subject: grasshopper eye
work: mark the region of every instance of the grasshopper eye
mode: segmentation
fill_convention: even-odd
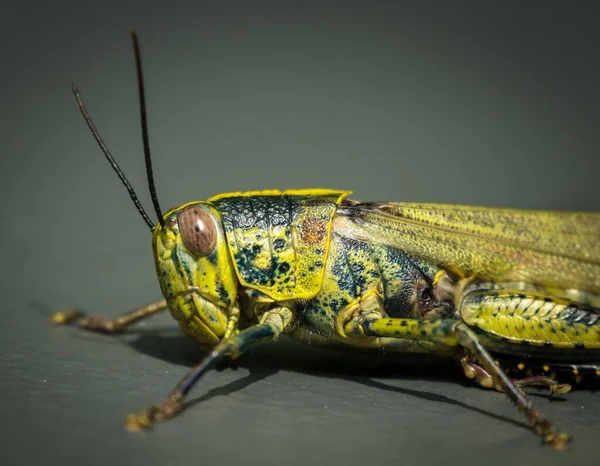
[[[178,215],[179,230],[183,240],[184,245],[194,254],[198,256],[206,256],[215,248],[217,237],[216,226],[211,216],[204,210],[195,206],[190,206],[182,210]]]

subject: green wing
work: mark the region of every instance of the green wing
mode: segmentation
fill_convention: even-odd
[[[432,204],[394,203],[349,203],[337,212],[335,230],[354,238],[399,248],[408,254],[426,259],[461,276],[476,277],[497,281],[523,281],[538,285],[563,289],[571,288],[592,293],[600,293],[600,213],[525,210]]]

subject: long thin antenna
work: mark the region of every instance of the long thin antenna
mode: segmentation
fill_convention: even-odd
[[[72,90],[76,98],[80,110],[90,130],[110,164],[127,190],[136,208],[144,220],[151,230],[154,228],[154,224],[150,219],[145,210],[142,206],[133,188],[107,147],[94,124],[91,117],[86,108],[81,95],[74,82],[72,85]]]
[[[139,96],[140,114],[143,142],[148,185],[153,205],[160,224],[162,228],[166,227],[161,208],[157,197],[152,168],[152,163],[149,143],[147,123],[147,117],[144,86],[142,69],[141,54],[136,32],[132,29],[131,34],[133,43],[136,65],[138,89]]]

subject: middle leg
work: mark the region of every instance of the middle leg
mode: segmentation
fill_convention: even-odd
[[[491,376],[494,386],[498,386],[518,409],[523,412],[531,426],[542,439],[556,449],[565,449],[570,439],[569,435],[560,431],[537,409],[523,392],[502,370],[483,346],[474,332],[464,323],[455,319],[441,319],[433,320],[421,319],[377,318],[352,318],[344,327],[346,338],[364,338],[364,336],[428,341],[449,346],[461,347],[468,351],[481,365],[486,372]]]

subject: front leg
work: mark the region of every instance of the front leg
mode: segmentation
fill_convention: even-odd
[[[129,430],[136,431],[150,427],[155,422],[166,420],[172,417],[181,411],[186,396],[192,388],[209,369],[226,356],[234,359],[253,347],[265,342],[277,340],[280,335],[291,330],[294,324],[294,314],[288,307],[278,307],[265,312],[260,319],[260,323],[252,326],[219,343],[205,359],[187,373],[171,392],[169,396],[156,405],[144,409],[127,417],[126,426]]]
[[[123,332],[136,323],[149,317],[165,310],[168,308],[166,300],[163,299],[140,308],[113,319],[110,319],[99,316],[90,316],[77,309],[73,309],[56,313],[50,317],[53,325],[74,325],[82,329],[95,332],[111,334],[119,333]]]

